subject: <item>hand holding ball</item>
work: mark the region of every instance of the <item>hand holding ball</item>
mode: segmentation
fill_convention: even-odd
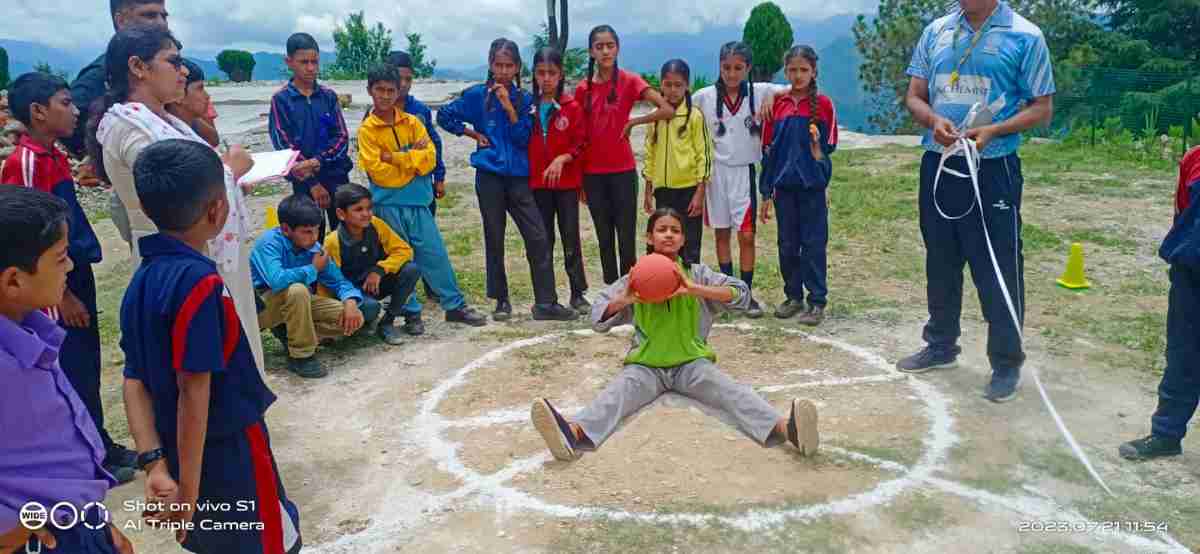
[[[640,299],[648,303],[660,303],[671,298],[683,283],[674,261],[663,255],[655,253],[646,255],[640,258],[630,272],[630,286]]]

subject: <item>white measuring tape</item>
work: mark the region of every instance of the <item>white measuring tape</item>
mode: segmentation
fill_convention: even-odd
[[[970,214],[978,204],[980,219],[992,266],[1003,295],[1012,322],[1022,345],[1024,341],[1022,326],[1010,292],[997,259],[987,226],[984,207],[979,182],[979,174],[981,159],[979,151],[975,141],[961,135],[980,111],[980,104],[975,104],[969,113],[960,129],[960,138],[950,147],[944,150],[934,179],[933,192],[933,205],[942,217],[949,220],[959,220]],[[945,214],[937,200],[937,192],[942,173],[970,180],[974,191],[975,201],[966,212],[956,216]],[[1094,468],[1055,408],[1041,381],[1036,368],[1030,366],[1029,370],[1044,404],[1050,413],[1060,432],[1066,440],[1076,456],[1096,482],[1111,496],[1115,496]],[[960,153],[965,157],[968,171],[964,174],[946,166],[947,160]]]

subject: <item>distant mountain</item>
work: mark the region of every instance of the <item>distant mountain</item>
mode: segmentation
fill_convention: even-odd
[[[862,88],[858,73],[862,58],[851,36],[847,35],[839,38],[817,52],[820,58],[818,83],[820,92],[830,97],[836,104],[839,124],[850,129],[869,132],[873,129],[867,124],[867,98]]]
[[[0,46],[6,49],[10,63],[10,75],[14,78],[19,75],[33,70],[38,63],[47,63],[53,70],[66,72],[70,78],[74,78],[78,71],[93,60],[100,52],[93,53],[70,51],[35,43],[4,39],[0,39]]]

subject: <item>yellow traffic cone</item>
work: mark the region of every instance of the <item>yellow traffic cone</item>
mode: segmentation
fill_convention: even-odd
[[[268,206],[266,209],[266,215],[265,219],[264,230],[270,230],[280,226],[276,208],[272,206]]]
[[[1081,243],[1076,242],[1072,244],[1066,269],[1063,275],[1057,279],[1057,284],[1063,287],[1074,290],[1090,288],[1091,284],[1085,277],[1084,264],[1084,257]]]

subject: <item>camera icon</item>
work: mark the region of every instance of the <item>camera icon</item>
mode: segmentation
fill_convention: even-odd
[[[49,512],[43,504],[31,501],[26,503],[20,508],[19,515],[19,520],[23,527],[31,531],[38,530],[46,526],[50,519]]]

